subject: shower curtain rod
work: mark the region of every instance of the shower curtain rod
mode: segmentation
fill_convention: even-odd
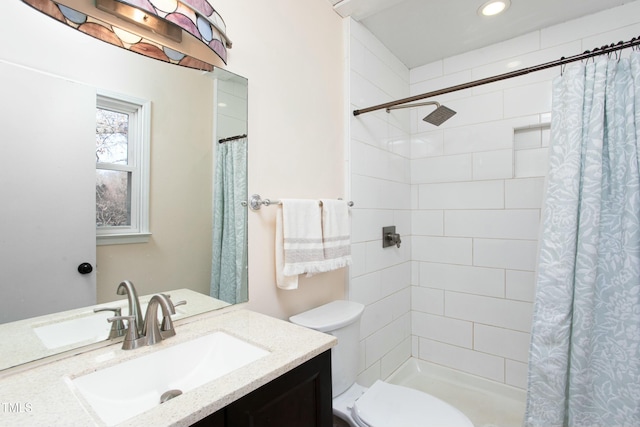
[[[240,139],[247,137],[247,134],[241,134],[243,135],[238,135],[226,138],[220,139],[218,142],[221,144],[225,142],[228,142]]]
[[[561,59],[518,70],[453,86],[446,88],[417,95],[390,102],[385,103],[362,109],[358,109],[353,111],[354,116],[382,109],[386,109],[391,107],[449,93],[482,85],[512,78],[578,61],[632,47],[640,44],[640,37],[635,37],[630,40],[625,42],[621,41],[616,44],[606,45],[596,48],[591,51],[587,50],[584,53]]]

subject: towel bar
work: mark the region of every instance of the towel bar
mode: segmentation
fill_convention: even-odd
[[[254,193],[251,197],[248,203],[251,210],[260,210],[262,206],[278,205],[282,203],[280,200],[262,199],[260,195]],[[354,206],[354,202],[350,201],[346,204],[350,207]],[[319,201],[319,204],[322,205],[322,201]],[[243,202],[243,206],[244,204],[247,202]]]

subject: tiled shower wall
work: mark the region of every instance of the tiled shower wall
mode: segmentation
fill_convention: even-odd
[[[366,304],[361,337],[363,359],[360,380],[363,384],[385,377],[411,354],[418,358],[522,388],[526,387],[526,370],[540,211],[547,160],[552,80],[561,70],[553,69],[441,96],[436,99],[458,113],[437,129],[421,120],[433,107],[370,113],[351,119],[351,197],[358,204],[353,211],[354,255],[349,297]],[[350,21],[351,108],[361,108],[570,56],[606,44],[640,35],[640,0],[609,10],[407,71],[379,42],[357,23]],[[381,226],[396,225],[404,240],[401,248],[381,249]]]
[[[349,299],[363,303],[366,307],[361,324],[361,357],[359,383],[369,385],[377,379],[386,377],[411,355],[411,205],[409,115],[388,114],[383,110],[351,118],[349,164],[351,183],[351,198],[355,203],[352,213],[352,244],[353,264],[350,270]],[[376,39],[356,21],[346,20],[344,24],[349,26],[350,90],[350,110],[361,108],[409,96],[409,70],[403,65]],[[395,225],[404,239],[400,248],[382,249],[382,226]]]

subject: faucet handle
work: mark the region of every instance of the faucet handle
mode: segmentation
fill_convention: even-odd
[[[171,314],[165,314],[163,317],[161,326],[160,331],[163,338],[167,338],[175,335],[175,331],[172,318],[171,319]],[[176,306],[184,305],[188,304],[186,300],[179,301],[174,304],[169,297],[168,300],[173,306],[174,310]]]
[[[125,320],[128,321],[128,326],[122,348],[124,350],[128,350],[137,348],[143,344],[143,339],[140,338],[137,327],[136,322],[136,316],[130,315],[128,316],[117,316],[111,317],[106,320],[109,322],[116,322]]]
[[[112,326],[109,334],[108,339],[116,338],[124,335],[126,328],[121,318],[112,322]],[[121,307],[116,307],[112,308],[104,307],[106,308],[94,309],[93,312],[95,313],[109,311],[113,311],[116,317],[121,316]]]

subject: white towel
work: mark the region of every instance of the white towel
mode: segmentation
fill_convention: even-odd
[[[346,201],[333,199],[322,199],[322,223],[323,245],[324,262],[321,267],[321,271],[330,271],[351,265],[352,260],[351,257],[349,209]]]
[[[284,199],[278,210],[276,224],[276,278],[277,286],[283,289],[297,289],[297,275],[305,273],[311,275],[322,271],[321,267],[324,262],[324,255],[322,239],[322,229],[321,208],[316,200],[302,200]]]

